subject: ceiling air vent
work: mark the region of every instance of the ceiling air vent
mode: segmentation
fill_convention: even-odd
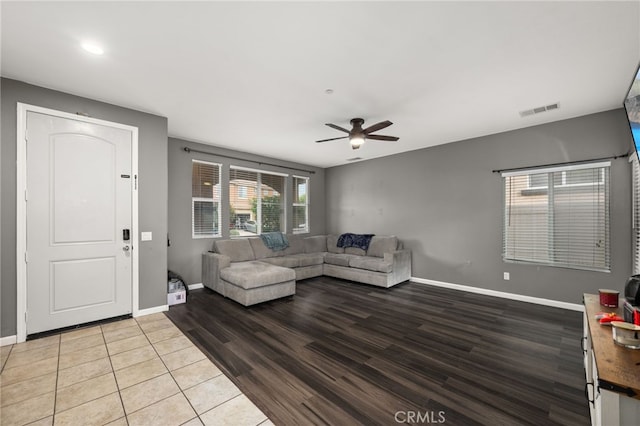
[[[361,160],[363,159],[360,157],[354,157],[352,158],[345,160],[349,162]]]
[[[524,117],[541,113],[552,110],[555,110],[559,108],[559,103],[555,103],[549,105],[537,107],[529,110],[524,110],[519,113],[521,117]]]

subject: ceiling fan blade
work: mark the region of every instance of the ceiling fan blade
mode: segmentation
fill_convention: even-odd
[[[345,139],[349,137],[347,136],[343,136],[345,137],[340,137],[325,139],[316,141],[316,143],[320,143],[330,141],[342,139]]]
[[[330,123],[324,123],[328,126],[337,130],[342,131],[346,133],[350,133],[350,131],[334,124]]]
[[[369,127],[363,130],[364,133],[367,134],[383,129],[393,124],[391,121],[385,120],[387,121],[380,122]]]
[[[395,141],[399,140],[399,137],[390,136],[380,135],[372,135],[368,134],[370,135],[366,135],[366,139],[374,140],[389,141]]]

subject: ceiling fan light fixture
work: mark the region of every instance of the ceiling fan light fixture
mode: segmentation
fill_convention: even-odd
[[[364,120],[361,118],[351,118],[352,129],[350,130],[331,123],[324,123],[329,127],[342,132],[347,133],[347,136],[336,137],[327,139],[317,140],[316,143],[321,143],[343,139],[348,139],[353,150],[358,149],[364,144],[367,139],[379,141],[389,141],[394,142],[400,139],[398,137],[374,134],[373,133],[377,131],[388,127],[393,124],[391,121],[387,120],[380,122],[363,129]]]
[[[362,135],[353,135],[349,137],[350,142],[353,149],[358,149],[365,141],[365,137]]]

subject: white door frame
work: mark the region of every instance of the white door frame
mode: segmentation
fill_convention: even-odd
[[[132,194],[132,230],[131,234],[132,254],[132,316],[137,316],[139,309],[139,299],[138,214],[138,192],[137,188],[138,166],[138,128],[136,127],[83,116],[17,102],[17,137],[16,141],[17,151],[16,218],[16,235],[17,309],[17,343],[24,342],[26,338],[27,313],[27,274],[26,251],[27,244],[26,221],[27,202],[26,183],[27,174],[26,147],[25,141],[26,137],[27,113],[32,112],[40,113],[87,123],[107,126],[131,131],[132,135],[131,154],[131,169],[134,180],[134,186]]]

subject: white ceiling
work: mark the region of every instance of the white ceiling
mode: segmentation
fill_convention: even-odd
[[[638,2],[264,2],[68,2],[1,2],[1,76],[168,117],[170,136],[321,167],[340,165],[353,157],[372,158],[621,107],[623,99],[640,60],[640,6]],[[344,135],[324,125],[329,122],[347,128],[352,117],[363,117],[366,126],[389,119],[394,125],[377,133],[401,137],[398,142],[368,141],[359,151],[353,151],[346,140],[317,144],[313,141]],[[519,111],[558,102],[561,109],[521,119]],[[95,40],[105,48],[102,56],[91,56],[79,47],[84,40]]]

